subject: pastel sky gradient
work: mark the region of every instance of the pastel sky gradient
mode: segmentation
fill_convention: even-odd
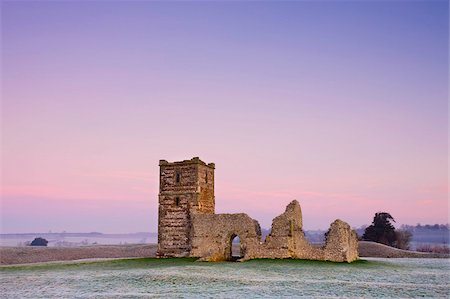
[[[301,202],[305,229],[326,229],[334,219],[341,218],[355,227],[370,223],[375,212],[388,211],[400,224],[449,223],[448,187],[449,1],[425,1],[175,2],[123,1],[1,1],[2,27],[1,212],[2,232],[90,231],[111,232],[157,231],[158,160],[174,161],[199,157],[206,162],[216,162],[216,212],[246,212],[266,228],[293,198]]]

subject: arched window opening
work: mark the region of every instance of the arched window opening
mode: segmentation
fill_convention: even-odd
[[[181,176],[180,172],[177,172],[176,175],[176,183],[180,183],[181,177]]]
[[[238,235],[232,235],[230,243],[230,260],[232,261],[236,261],[244,257],[242,244]]]
[[[180,204],[180,198],[178,197],[177,196],[175,200],[176,206],[179,206]]]
[[[208,174],[206,170],[205,172],[205,182],[207,185],[208,181]]]

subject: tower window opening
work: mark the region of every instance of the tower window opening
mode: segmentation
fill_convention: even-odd
[[[176,174],[176,183],[180,183],[181,175],[178,171]]]
[[[205,172],[205,182],[207,185],[208,181],[208,174],[206,170]]]
[[[178,197],[177,196],[175,200],[176,206],[179,206],[180,204],[180,198]]]

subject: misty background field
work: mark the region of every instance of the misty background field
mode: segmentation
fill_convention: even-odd
[[[49,241],[48,246],[53,247],[70,247],[92,245],[112,245],[135,244],[157,244],[157,233],[146,232],[142,232],[123,234],[106,234],[98,232],[82,233],[56,232],[48,232],[46,233],[1,234],[0,235],[0,246],[27,246],[35,237],[42,237]],[[401,229],[410,231],[412,234],[410,245],[410,249],[415,249],[426,246],[449,246],[449,225],[438,224],[432,225],[419,225],[414,226],[410,225],[402,225]],[[311,242],[315,244],[322,244],[324,241],[325,230],[307,230],[305,233],[306,238]],[[270,229],[262,229],[262,240],[270,233]],[[365,226],[355,229],[360,237],[364,232]]]

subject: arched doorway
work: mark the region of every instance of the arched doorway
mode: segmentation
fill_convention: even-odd
[[[234,233],[231,237],[230,242],[230,247],[229,260],[234,261],[236,261],[244,257],[244,253],[242,244],[239,236],[235,234]]]

